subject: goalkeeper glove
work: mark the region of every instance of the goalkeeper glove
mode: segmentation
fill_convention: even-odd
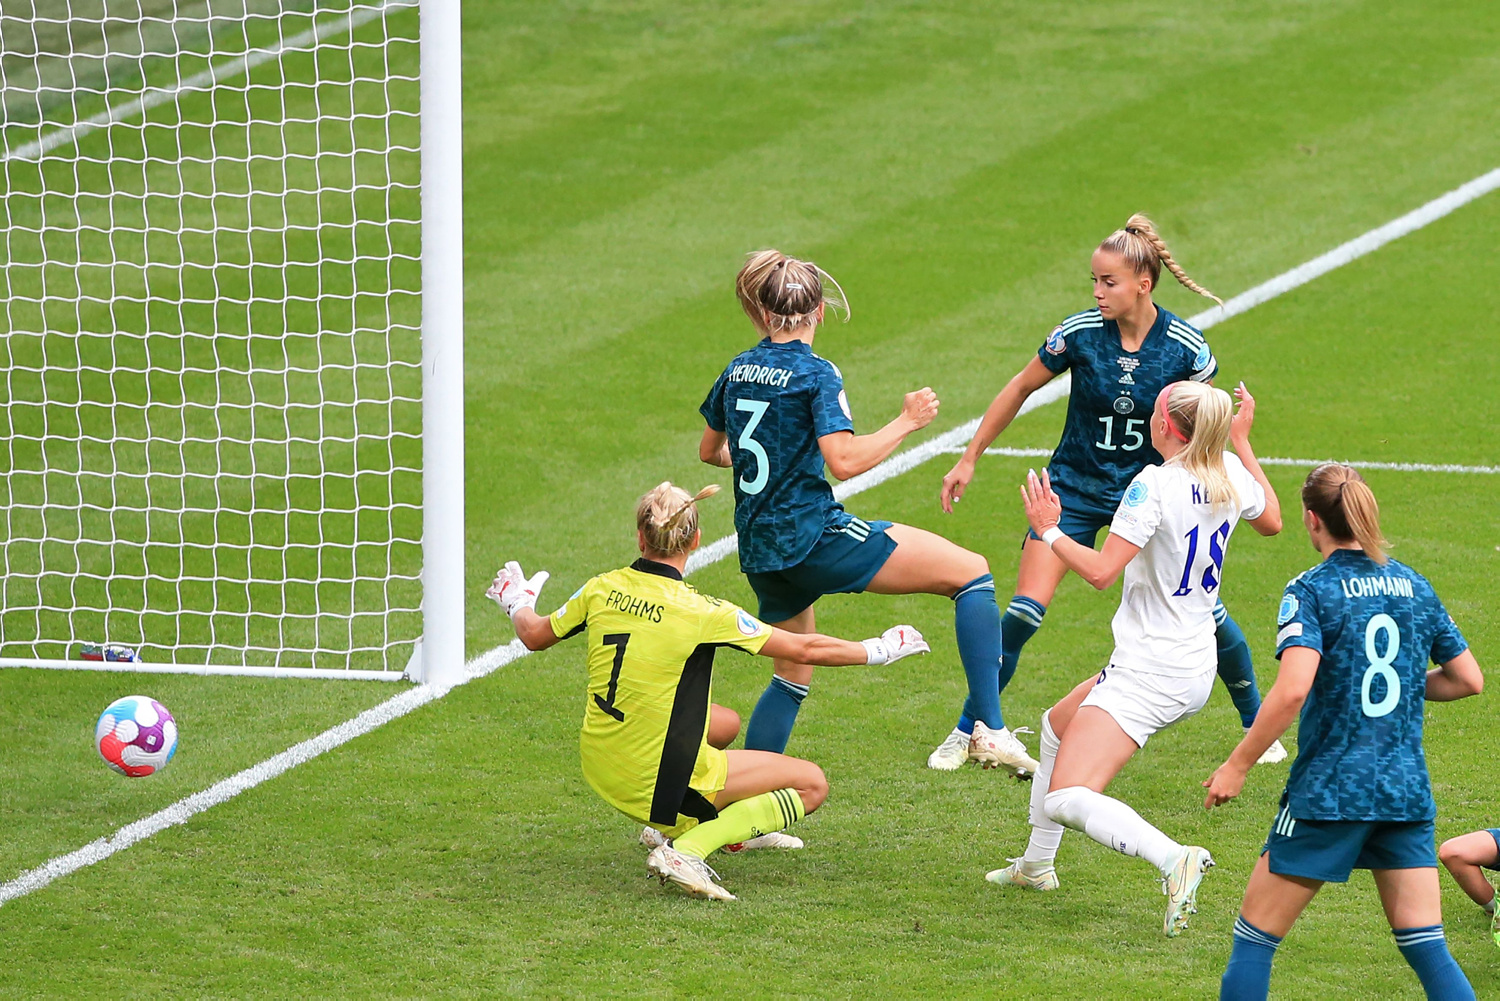
[[[884,665],[913,654],[929,652],[929,647],[918,630],[909,625],[898,625],[887,630],[878,638],[862,640],[867,652],[867,665]]]
[[[534,610],[541,590],[551,575],[546,571],[541,571],[528,579],[517,562],[511,560],[500,570],[486,592],[486,596],[497,602],[513,620],[519,608]]]

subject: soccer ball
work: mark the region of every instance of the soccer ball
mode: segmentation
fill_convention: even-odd
[[[112,703],[103,711],[96,726],[96,747],[106,763],[115,770],[129,777],[143,777],[157,772],[171,760],[176,751],[178,732],[174,718],[162,704],[146,696],[127,696]]]

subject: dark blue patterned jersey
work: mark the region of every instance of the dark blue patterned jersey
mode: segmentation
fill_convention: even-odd
[[[1287,790],[1291,817],[1316,820],[1415,821],[1434,819],[1436,810],[1421,741],[1428,661],[1443,664],[1462,654],[1468,645],[1426,578],[1394,559],[1381,566],[1358,550],[1339,550],[1288,583],[1278,614],[1277,656],[1298,645],[1317,651],[1322,657],[1300,717],[1297,757],[1289,774]]]
[[[1069,316],[1051,333],[1037,354],[1043,365],[1054,373],[1073,372],[1065,429],[1048,465],[1052,482],[1067,509],[1095,514],[1107,521],[1114,514],[1131,479],[1147,465],[1164,461],[1150,443],[1149,423],[1156,397],[1165,386],[1181,380],[1211,381],[1218,369],[1217,361],[1200,331],[1159,306],[1156,320],[1137,352],[1124,351],[1116,321],[1104,319],[1096,308]]]
[[[774,342],[768,338],[734,358],[714,385],[699,410],[710,428],[727,434],[734,473],[735,515],[741,569],[745,572],[769,572],[797,565],[809,554],[826,527],[841,527],[853,520],[834,499],[817,439],[825,434],[854,430],[840,371],[802,341]]]

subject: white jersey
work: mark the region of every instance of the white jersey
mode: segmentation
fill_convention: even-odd
[[[1112,624],[1115,642],[1111,666],[1151,673],[1189,677],[1216,670],[1214,607],[1218,601],[1228,540],[1240,519],[1255,519],[1266,509],[1265,491],[1232,452],[1224,453],[1225,466],[1239,499],[1238,507],[1207,504],[1201,484],[1186,468],[1174,463],[1147,466],[1133,478],[1113,518],[1110,533],[1142,548],[1124,570],[1122,600]]]

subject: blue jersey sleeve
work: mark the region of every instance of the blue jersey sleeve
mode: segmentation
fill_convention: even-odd
[[[709,427],[716,432],[725,432],[727,426],[724,407],[724,394],[727,377],[727,369],[717,379],[700,408],[700,412]]]
[[[1189,378],[1193,381],[1205,383],[1211,382],[1218,372],[1218,361],[1211,350],[1205,342],[1198,350],[1191,365],[1192,373]]]
[[[1072,361],[1069,350],[1069,340],[1063,325],[1058,325],[1038,350],[1037,357],[1047,369],[1055,374],[1060,374],[1071,367]]]
[[[1323,635],[1316,592],[1298,578],[1290,582],[1284,592],[1277,616],[1277,637],[1276,656],[1279,660],[1286,649],[1297,646],[1306,647],[1324,655]]]
[[[1432,662],[1439,665],[1445,664],[1459,656],[1470,647],[1454,621],[1439,601],[1437,601],[1437,611],[1440,623],[1433,640],[1430,656]]]
[[[854,427],[840,371],[831,363],[825,361],[813,382],[811,406],[815,436],[820,437],[829,434],[847,431],[852,432]]]

